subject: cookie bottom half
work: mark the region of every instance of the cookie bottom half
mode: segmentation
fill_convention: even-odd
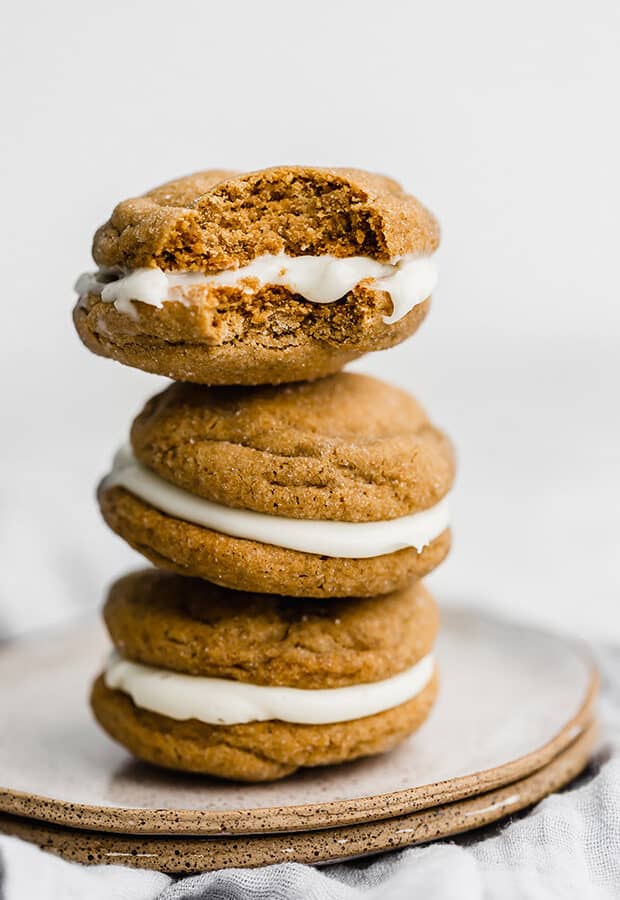
[[[368,597],[387,594],[405,587],[415,578],[422,578],[443,561],[450,549],[450,533],[447,529],[420,552],[410,548],[375,557],[356,559],[321,556],[234,537],[166,515],[119,486],[110,488],[100,487],[98,497],[104,519],[111,529],[158,567],[181,574],[204,578],[216,584],[236,590],[301,597]]]
[[[257,722],[233,725],[212,725],[193,720],[180,721],[137,707],[126,693],[106,687],[103,675],[94,682],[90,704],[99,723],[109,735],[140,759],[163,767],[247,782],[271,781],[287,776],[299,768],[336,764],[388,751],[417,729],[428,716],[437,694],[438,678],[436,671],[431,680],[422,691],[409,701],[389,710],[360,719],[324,725],[305,725],[277,721]]]
[[[419,304],[398,322],[388,325],[383,323],[382,314],[390,309],[373,308],[365,316],[355,312],[355,299],[322,305],[295,300],[290,303],[295,313],[293,321],[274,303],[275,312],[259,308],[243,313],[203,309],[199,306],[188,308],[179,303],[167,303],[163,310],[140,303],[135,318],[115,310],[114,305],[92,298],[87,305],[77,303],[73,313],[74,324],[83,343],[94,353],[144,371],[184,381],[213,385],[247,385],[276,384],[316,379],[339,371],[347,363],[370,351],[386,349],[403,341],[417,330],[428,312],[430,300]],[[228,318],[242,320],[242,327],[236,322],[225,325]]]

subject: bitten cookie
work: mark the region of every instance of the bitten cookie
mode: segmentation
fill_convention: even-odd
[[[283,166],[247,174],[211,170],[177,180],[118,204],[111,217],[96,233],[92,252],[99,271],[78,278],[74,322],[88,349],[126,364],[183,381],[211,384],[268,384],[313,379],[339,370],[345,363],[367,352],[393,346],[414,332],[426,315],[437,272],[431,256],[440,241],[434,216],[390,178],[357,170]]]
[[[283,597],[263,597],[226,590],[202,581],[151,570],[129,575],[112,586],[104,615],[115,649],[103,673],[94,684],[91,700],[96,717],[107,732],[140,758],[163,766],[245,781],[271,780],[288,774],[299,767],[337,763],[388,750],[418,727],[427,716],[435,696],[437,679],[432,651],[438,627],[437,605],[420,584],[384,597],[358,601],[344,599],[310,604]]]
[[[238,590],[306,597],[357,597],[391,593],[436,567],[449,550],[449,515],[446,497],[454,477],[454,455],[448,439],[429,420],[417,402],[404,391],[363,375],[338,374],[319,381],[278,388],[209,388],[176,383],[149,401],[131,429],[131,447],[118,454],[112,473],[101,483],[98,495],[104,518],[111,528],[156,565]]]

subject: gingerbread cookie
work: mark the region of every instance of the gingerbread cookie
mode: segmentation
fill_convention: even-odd
[[[403,590],[378,598],[309,600],[228,590],[201,579],[181,577],[158,569],[147,569],[130,574],[118,580],[111,588],[102,614],[114,645],[121,656],[148,665],[199,676],[222,677],[255,684],[285,685],[310,689],[342,687],[360,682],[370,682],[388,679],[430,653],[438,630],[437,606],[428,591],[417,581]]]
[[[445,556],[449,547],[447,494],[454,478],[454,459],[450,442],[429,420],[417,402],[403,391],[363,375],[340,374],[315,382],[276,388],[212,388],[175,384],[149,402],[132,426],[130,447],[118,454],[112,473],[100,484],[99,499],[103,514],[111,528],[157,565],[239,590],[305,597],[370,596],[389,593],[432,570]]]
[[[132,574],[113,586],[104,612],[116,650],[93,688],[91,701],[97,719],[110,735],[142,759],[168,767],[246,781],[272,780],[302,767],[343,762],[389,749],[423,723],[433,703],[438,679],[432,650],[438,627],[436,604],[420,585],[386,597],[362,601],[340,600],[313,605],[286,598],[261,597],[224,590],[207,583],[153,571]]]
[[[431,256],[440,241],[434,216],[390,178],[356,170],[285,166],[242,175],[222,171],[206,172],[173,181],[136,198],[121,202],[95,236],[93,252],[99,271],[78,278],[74,321],[81,339],[92,351],[132,366],[180,380],[208,384],[261,384],[313,379],[339,370],[347,362],[369,351],[392,347],[414,332],[425,317],[436,280],[436,268]]]

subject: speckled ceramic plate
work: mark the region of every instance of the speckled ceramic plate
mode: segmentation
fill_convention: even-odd
[[[0,811],[77,828],[128,834],[248,834],[329,828],[399,816],[484,793],[523,778],[547,765],[582,733],[590,723],[598,678],[584,649],[567,640],[527,627],[500,622],[470,611],[444,611],[438,653],[441,675],[441,692],[436,708],[423,728],[390,754],[336,767],[306,770],[280,782],[257,785],[237,784],[169,772],[136,762],[100,730],[92,718],[86,701],[91,682],[108,647],[100,626],[11,645],[0,652],[0,720],[4,728],[0,751]]]
[[[591,725],[566,749],[545,766],[526,778],[476,797],[384,820],[343,827],[286,834],[247,835],[223,837],[168,837],[130,836],[73,829],[0,814],[0,832],[20,837],[66,859],[89,864],[122,864],[139,868],[149,868],[177,874],[234,867],[253,867],[286,861],[317,864],[335,862],[427,842],[471,830],[496,821],[535,803],[543,797],[565,785],[583,770],[592,751],[596,736],[595,726]]]

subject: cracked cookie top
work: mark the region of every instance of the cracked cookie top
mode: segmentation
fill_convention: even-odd
[[[448,493],[454,477],[454,454],[448,438],[430,422],[422,407],[409,393],[368,376],[350,373],[341,373],[320,380],[277,387],[213,387],[176,383],[151,399],[133,422],[130,442],[139,461],[168,481],[206,499],[229,506],[290,518],[360,522],[392,519],[432,507]]]
[[[386,679],[413,665],[431,651],[438,628],[438,612],[433,598],[419,583],[404,590],[380,598],[308,600],[231,591],[205,581],[147,569],[127,575],[112,586],[104,610],[105,622],[118,652],[126,658],[149,665],[195,675],[225,678],[256,684],[286,685],[310,689],[330,688]]]
[[[439,246],[439,227],[433,216],[416,198],[408,194],[389,177],[354,169],[281,166],[238,175],[224,170],[205,171],[164,184],[139,197],[124,200],[116,206],[109,220],[95,233],[92,255],[99,266],[129,269],[158,267],[168,271],[202,271],[210,273],[241,267],[260,255],[286,253],[293,256],[329,254],[338,257],[365,256],[381,261],[391,261],[410,254],[429,254]]]

